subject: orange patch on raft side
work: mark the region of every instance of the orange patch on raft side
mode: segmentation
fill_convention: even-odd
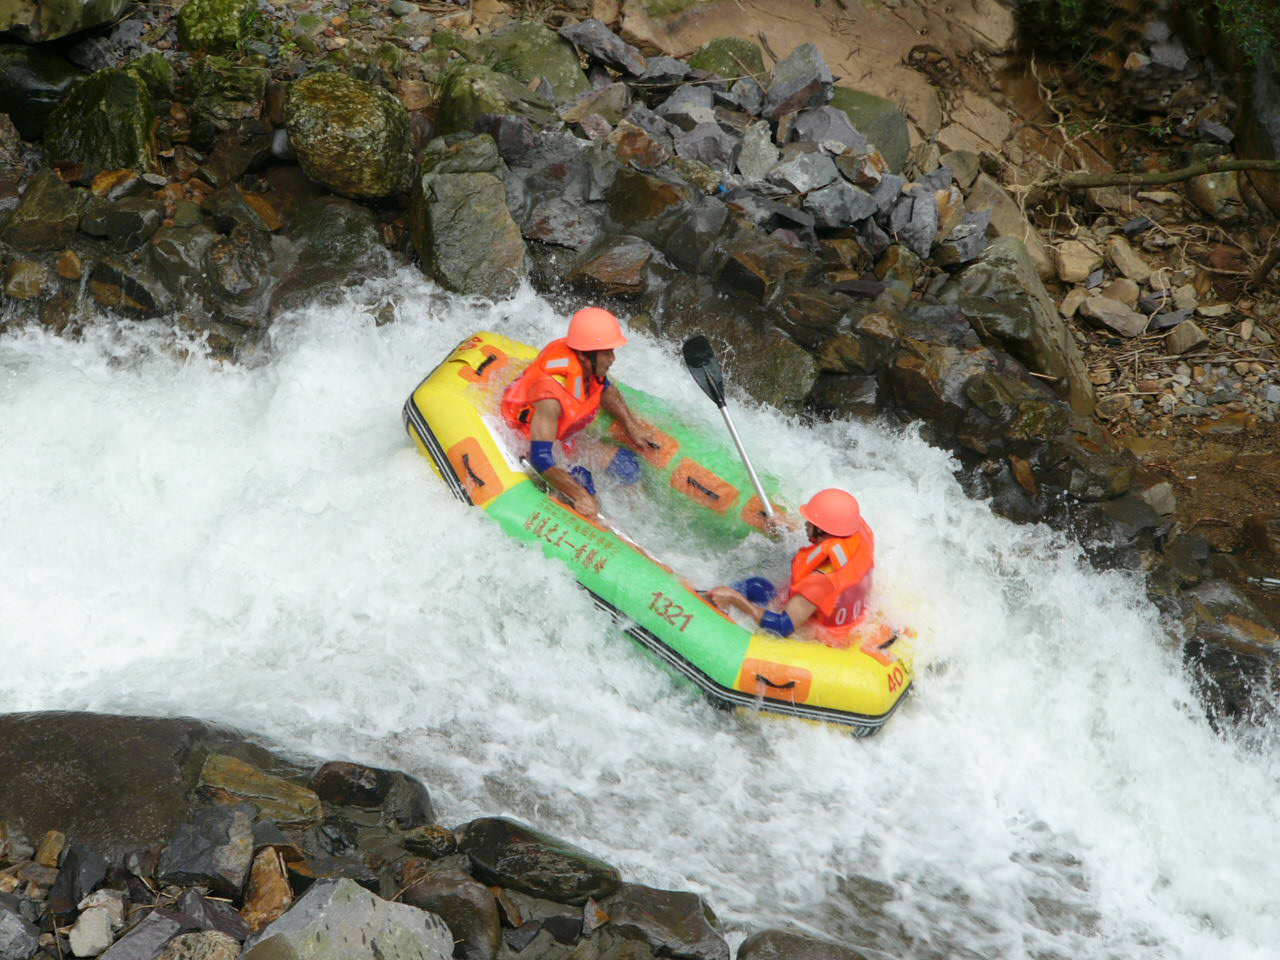
[[[740,690],[758,696],[795,703],[805,703],[810,693],[812,675],[809,670],[794,666],[755,659],[747,659],[743,662],[737,685]]]
[[[771,531],[767,524],[768,516],[763,512],[762,501],[758,495],[753,495],[745,504],[741,513],[741,519],[750,526],[767,533]],[[796,524],[788,518],[784,518],[785,510],[776,504],[771,504],[775,512],[774,524],[784,526],[790,529],[795,529]]]
[[[671,477],[670,485],[674,489],[700,504],[717,513],[726,513],[738,499],[739,491],[724,480],[691,459],[686,458],[677,467]]]
[[[669,464],[679,450],[679,443],[675,438],[652,426],[646,424],[650,435],[660,446],[656,449],[651,447],[639,448],[634,445],[620,423],[614,421],[610,427],[610,435],[621,444],[636,452],[657,469],[663,469]]]
[[[468,437],[453,445],[448,451],[448,458],[456,474],[464,485],[475,505],[482,505],[501,493],[503,489],[501,482],[478,441],[473,437]]]
[[[485,359],[475,358],[478,362],[473,369],[471,365],[473,359],[465,357],[457,357],[463,362],[458,371],[459,376],[463,379],[473,383],[485,382],[509,362],[509,358],[504,351],[490,344],[480,344],[477,352],[483,354]]]

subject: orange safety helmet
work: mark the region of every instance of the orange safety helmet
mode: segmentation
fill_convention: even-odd
[[[587,307],[577,311],[571,318],[566,339],[567,345],[572,349],[584,352],[614,349],[627,343],[628,339],[623,333],[617,317],[607,310],[597,307]]]
[[[838,488],[827,488],[816,493],[800,510],[801,515],[825,533],[839,537],[851,536],[857,531],[860,523],[860,510],[857,500],[850,494]]]

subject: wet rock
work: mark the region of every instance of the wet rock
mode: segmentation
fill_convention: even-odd
[[[988,245],[987,232],[992,214],[990,210],[963,213],[959,223],[934,250],[934,260],[941,267],[955,267],[970,263],[978,258]]]
[[[693,202],[694,194],[688,185],[639,171],[623,169],[616,176],[607,194],[607,210],[612,222],[626,232],[635,234],[656,244],[660,243],[681,211]]]
[[[944,288],[941,294],[942,301],[960,304],[975,326],[979,326],[1028,369],[1049,376],[1057,394],[1068,401],[1077,413],[1086,415],[1092,411],[1094,395],[1080,351],[1036,273],[1025,245],[1011,237],[1002,237],[991,243],[978,262],[962,271],[953,285]]]
[[[514,821],[502,818],[482,818],[466,824],[459,850],[470,857],[474,875],[483,882],[510,887],[528,894],[564,903],[583,903],[588,898],[601,899],[617,890],[621,881],[616,869],[581,849]]]
[[[475,133],[492,137],[499,154],[506,163],[514,165],[521,165],[527,156],[534,151],[537,137],[531,122],[524,117],[483,114],[476,118],[474,125]]]
[[[142,171],[151,169],[155,163],[154,116],[150,94],[145,84],[132,74],[116,69],[105,69],[97,72],[73,88],[47,118],[44,142],[46,160],[52,164],[81,164],[92,170],[108,170],[126,168]]]
[[[742,231],[724,245],[725,261],[717,276],[718,281],[724,288],[764,302],[784,281],[800,279],[816,269],[816,264],[812,258],[788,245],[761,235],[758,231]]]
[[[638,237],[611,236],[606,238],[573,266],[565,278],[569,283],[595,296],[639,297],[659,287],[676,271],[665,257],[648,242]]]
[[[39,952],[39,929],[15,912],[0,902],[0,956],[9,960],[28,960]]]
[[[208,55],[192,66],[190,74],[192,93],[192,116],[197,120],[207,122],[219,130],[226,130],[239,121],[258,118],[263,108],[269,76],[268,70],[256,67],[236,65],[221,57]]]
[[[162,951],[156,956],[155,960],[236,960],[240,950],[240,943],[225,934],[215,931],[201,931],[192,933],[180,934],[167,943]]]
[[[595,240],[599,234],[601,217],[596,211],[581,203],[553,197],[537,204],[531,212],[523,234],[526,238],[576,249],[586,246]]]
[[[481,41],[482,49],[487,52],[499,72],[510,75],[525,85],[542,77],[550,83],[556,102],[567,102],[592,89],[589,82],[579,65],[578,56],[572,44],[562,35],[539,23],[517,20],[498,29]]]
[[[15,260],[6,264],[4,271],[4,284],[3,288],[5,295],[16,300],[26,300],[39,297],[47,290],[49,278],[45,265],[37,261]]]
[[[53,171],[45,170],[36,174],[30,182],[17,207],[0,234],[5,243],[19,250],[52,250],[66,245],[73,235],[88,199],[88,194],[65,183]]]
[[[413,181],[413,158],[407,111],[401,103],[385,89],[337,73],[312,73],[291,85],[286,102],[286,120],[290,143],[307,177],[345,195],[362,198],[386,197],[407,190]]]
[[[910,145],[910,139],[906,119],[892,102],[881,97],[843,87],[835,86],[830,101],[830,106],[845,113],[853,127],[857,131],[879,150],[887,163],[889,171],[897,174],[901,173],[906,164]]]
[[[638,169],[653,169],[659,167],[672,156],[673,144],[670,137],[662,139],[657,138],[641,127],[625,119],[617,125],[607,141],[614,149],[615,155],[619,162],[628,164]]]
[[[184,925],[196,930],[207,930],[219,932],[239,942],[243,942],[252,933],[244,920],[229,903],[221,900],[212,900],[205,897],[196,889],[187,889],[178,899],[176,909],[184,919]]]
[[[0,112],[8,115],[24,139],[33,140],[43,137],[47,118],[73,85],[85,76],[84,72],[48,48],[35,48],[22,44],[0,44]]]
[[[104,857],[94,850],[82,844],[73,843],[62,858],[57,878],[49,891],[48,904],[52,911],[59,914],[68,914],[74,911],[79,903],[97,888],[106,877],[108,864]]]
[[[502,298],[513,293],[527,273],[525,248],[520,231],[507,208],[505,187],[498,177],[489,173],[438,174],[428,171],[415,180],[410,207],[410,231],[424,271],[449,290]]]
[[[387,275],[391,267],[391,261],[383,244],[375,217],[367,208],[348,200],[335,197],[324,197],[312,201],[294,213],[285,232],[286,238],[296,252],[272,293],[271,315],[310,301],[328,299],[344,287],[371,277]]]
[[[1136,337],[1145,332],[1148,324],[1148,318],[1120,302],[1103,296],[1088,297],[1079,307],[1078,314],[1098,328],[1105,329],[1124,337]]]
[[[858,221],[868,218],[876,212],[876,204],[872,196],[840,179],[827,186],[809,193],[804,200],[804,208],[813,214],[817,225],[826,228],[837,228],[851,226]]]
[[[399,899],[406,904],[431,912],[444,920],[457,943],[455,954],[467,960],[494,960],[503,944],[498,906],[490,890],[472,878],[457,864],[436,864],[411,861],[404,868],[401,879],[403,890]],[[455,858],[465,864],[466,858]]]
[[[674,142],[676,152],[679,156],[697,161],[723,172],[731,172],[735,165],[739,143],[737,138],[725,132],[716,122],[699,124],[687,132],[677,135]]]
[[[769,182],[795,193],[804,193],[824,187],[838,179],[839,175],[833,160],[824,153],[808,153],[782,160],[771,169],[767,177]]]
[[[265,773],[253,765],[238,758],[220,754],[210,754],[202,767],[198,784],[200,790],[224,803],[228,797],[234,801],[251,803],[258,808],[260,817],[281,824],[304,827],[322,821],[323,815],[320,799],[312,790]]]
[[[226,52],[235,48],[246,36],[257,7],[255,0],[189,0],[178,11],[178,36],[183,49],[192,52]]]
[[[967,212],[991,210],[989,233],[993,238],[1012,237],[1024,243],[1041,279],[1048,280],[1057,274],[1048,249],[1034,227],[1028,222],[1017,203],[1000,184],[985,174],[979,174],[968,194],[965,208]]]
[[[127,0],[102,0],[100,2],[50,3],[8,3],[0,8],[0,31],[11,32],[29,44],[41,43],[112,23],[122,14],[128,5]]]
[[[252,825],[256,810],[251,804],[239,804],[232,806],[202,806],[197,809],[191,821],[178,827],[161,857],[157,870],[157,881],[188,886],[202,885],[221,895],[234,898],[239,896],[250,868],[253,854]]]
[[[326,802],[381,810],[384,822],[396,824],[400,830],[408,830],[432,823],[434,815],[427,787],[415,778],[399,771],[379,769],[351,763],[330,762],[323,765],[311,779],[312,789]]]
[[[687,58],[689,66],[726,79],[746,77],[755,81],[763,81],[767,75],[764,66],[762,52],[758,43],[742,37],[722,37],[708,41]]]
[[[292,886],[297,889],[306,889],[318,881],[350,880],[375,893],[381,890],[381,880],[379,874],[360,856],[338,856],[308,858],[287,861]]]
[[[282,915],[292,902],[293,896],[283,858],[275,847],[264,847],[254,856],[245,893],[241,916],[252,931],[259,931]]]
[[[1183,354],[1198,349],[1208,343],[1208,336],[1191,320],[1185,320],[1172,329],[1166,336],[1165,343],[1167,351],[1171,354]]]
[[[274,960],[279,957],[297,960],[322,960],[327,957],[342,957],[346,960],[447,960],[453,955],[453,937],[445,923],[434,914],[403,904],[385,901],[349,880],[315,883],[285,915],[268,926],[247,944],[241,955],[242,960]]]
[[[146,241],[160,228],[163,218],[163,206],[157,201],[148,198],[132,197],[113,202],[94,197],[89,202],[79,224],[80,230],[89,235],[106,239],[118,250],[132,250]]]
[[[857,950],[826,940],[781,930],[764,930],[751,935],[739,946],[737,960],[871,960],[868,956]]]
[[[159,50],[132,59],[123,69],[135,76],[144,83],[153,99],[172,99],[176,90],[176,76],[172,65]]]
[[[548,126],[559,121],[554,105],[544,97],[530,90],[513,78],[478,64],[467,64],[448,76],[441,93],[439,130],[441,134],[473,131],[478,120],[484,115],[514,116],[522,117],[539,126]]]
[[[685,960],[728,960],[730,952],[727,944],[716,929],[714,916],[700,896],[691,893],[660,890],[637,884],[624,884],[621,890],[601,906],[609,917],[609,923],[625,936],[646,942],[657,954]]]
[[[775,65],[772,71],[761,112],[764,117],[775,122],[785,115],[808,107],[825,105],[832,97],[833,77],[817,47],[811,43],[803,43],[795,48],[786,58]]]
[[[560,28],[560,35],[571,42],[582,53],[620,71],[634,77],[642,75],[646,67],[646,60],[636,48],[624,42],[598,19],[589,18],[575,24],[570,24]]]

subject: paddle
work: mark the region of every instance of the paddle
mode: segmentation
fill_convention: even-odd
[[[712,346],[705,336],[699,335],[688,339],[683,346],[684,360],[689,371],[704,393],[718,406],[728,428],[736,448],[759,498],[765,515],[772,519],[775,515],[773,508],[751,463],[728,411],[725,398],[723,377]]]

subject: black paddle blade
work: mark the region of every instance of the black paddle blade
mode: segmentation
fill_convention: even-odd
[[[683,346],[684,361],[691,374],[705,394],[721,407],[725,406],[724,387],[722,375],[713,348],[705,336],[699,335],[686,341]]]

